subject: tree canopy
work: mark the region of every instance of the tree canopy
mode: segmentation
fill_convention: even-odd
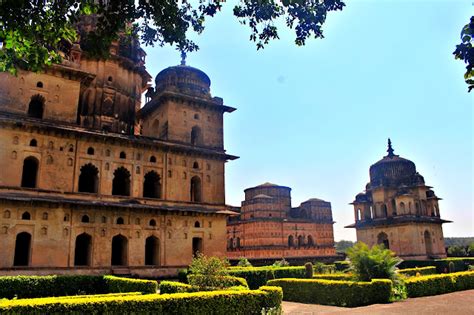
[[[462,59],[466,64],[466,71],[464,75],[465,81],[468,86],[469,93],[474,87],[474,46],[473,48],[474,40],[474,16],[472,16],[469,23],[464,26],[461,32],[461,43],[455,47],[456,49],[453,53],[456,59]]]
[[[9,71],[13,73],[19,68],[37,71],[48,65],[62,61],[59,52],[65,43],[73,43],[78,39],[77,24],[81,16],[94,15],[98,17],[96,28],[85,33],[81,33],[81,43],[89,43],[87,53],[98,58],[107,57],[108,48],[119,32],[125,32],[133,36],[145,45],[171,45],[184,52],[198,50],[198,45],[188,38],[191,32],[202,33],[204,29],[206,18],[215,16],[228,3],[224,1],[200,0],[69,0],[34,0],[30,1],[16,0],[2,0],[0,6],[0,71]],[[240,23],[250,28],[250,40],[255,42],[257,49],[263,48],[272,40],[279,38],[277,20],[284,20],[286,27],[295,31],[295,44],[303,46],[308,38],[323,38],[322,27],[329,11],[342,10],[345,4],[342,0],[239,0],[233,9],[233,13]]]

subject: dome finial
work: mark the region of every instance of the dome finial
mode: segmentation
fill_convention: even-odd
[[[181,51],[181,65],[184,66],[186,65],[186,53],[183,49],[183,51]]]
[[[388,140],[388,147],[387,151],[388,153],[388,157],[390,157],[394,156],[394,151],[392,147],[391,139],[389,137]]]

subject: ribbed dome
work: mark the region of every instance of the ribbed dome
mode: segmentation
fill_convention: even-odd
[[[370,174],[371,186],[387,185],[391,185],[412,184],[415,178],[414,177],[417,173],[415,164],[411,161],[394,154],[389,138],[388,149],[388,155],[370,167]]]
[[[156,76],[155,81],[156,86],[155,89],[158,92],[165,90],[177,91],[200,96],[210,96],[210,88],[211,82],[209,77],[201,70],[185,65],[180,65],[167,68],[163,70]]]

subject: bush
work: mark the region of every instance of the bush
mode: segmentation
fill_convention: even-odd
[[[403,275],[409,277],[420,275],[427,275],[436,274],[436,267],[432,266],[426,266],[428,267],[412,268],[403,269],[396,271],[399,273],[397,274]]]
[[[189,274],[189,270],[187,269],[181,269],[179,270],[178,271],[178,280],[183,283],[187,283],[187,275]]]
[[[276,267],[285,267],[290,266],[290,263],[289,262],[284,259],[286,258],[283,258],[279,261],[275,261],[273,265],[271,266]]]
[[[352,248],[347,249],[347,254],[350,262],[351,270],[354,274],[355,278],[360,281],[369,281],[373,279],[387,279],[396,280],[398,276],[396,272],[396,265],[400,262],[399,258],[395,256],[395,253],[387,249],[385,249],[383,245],[374,245],[371,249],[364,243],[358,242]]]
[[[335,263],[334,263],[336,271],[340,271],[345,272],[349,270],[350,268],[350,263],[347,261],[335,261]]]
[[[338,274],[319,274],[313,275],[313,279],[328,280],[346,280],[348,281],[352,279],[352,275],[350,274],[344,273],[340,273]]]
[[[132,292],[140,292],[148,294],[156,293],[158,288],[157,282],[152,280],[144,280],[138,279],[122,278],[108,275],[103,277],[105,284],[107,293]]]
[[[208,290],[219,289],[236,286],[243,286],[248,288],[247,282],[244,278],[231,276],[206,276],[202,275],[190,274],[188,277],[188,283],[193,286],[195,286],[203,290]]]
[[[305,267],[301,266],[296,267],[277,267],[268,266],[264,267],[237,268],[232,268],[228,270],[229,274],[233,276],[245,278],[247,282],[250,289],[256,289],[262,286],[266,285],[267,281],[272,279],[285,278],[305,278]]]
[[[230,264],[225,260],[218,257],[208,257],[202,254],[198,254],[198,256],[193,259],[191,264],[189,267],[189,274],[195,274],[212,277],[219,276],[224,276],[228,274],[226,267]]]
[[[336,272],[336,268],[335,264],[326,265],[326,264],[319,262],[315,262],[313,265],[314,271],[315,273],[324,274],[332,273]]]
[[[238,261],[237,266],[242,267],[252,267],[252,265],[247,258],[243,257],[242,256],[239,260],[239,263]]]
[[[437,273],[445,273],[449,271],[449,263],[452,262],[454,263],[454,272],[465,271],[469,269],[469,265],[474,265],[474,258],[445,258],[447,259],[427,260],[404,260],[397,266],[399,269],[403,269],[419,267],[434,266],[436,267]]]
[[[415,277],[405,280],[405,283],[407,290],[408,297],[415,297],[435,295],[440,294],[463,290],[474,289],[474,272],[470,271],[462,272],[446,274]]]
[[[377,303],[386,303],[390,301],[392,289],[392,282],[387,279],[375,279],[370,282],[337,281],[327,280],[301,279],[277,279],[268,281],[268,286],[278,286],[282,288],[284,300],[287,301],[316,304],[331,305],[351,307],[366,305]]]
[[[163,295],[153,294],[138,296],[104,297],[90,297],[64,301],[59,298],[50,298],[39,301],[27,300],[11,300],[0,302],[0,313],[22,314],[31,313],[43,314],[58,313],[129,314],[196,314],[200,315],[215,314],[261,314],[264,310],[281,308],[282,292],[280,288],[262,287],[261,290],[201,292],[191,293],[163,294]]]
[[[199,291],[199,287],[194,287],[191,285],[173,281],[161,281],[159,286],[160,294],[180,293],[191,292],[195,292]]]
[[[114,277],[112,276],[92,276],[78,275],[68,276],[58,275],[56,276],[8,276],[0,277],[0,298],[4,298],[11,299],[15,297],[20,298],[31,298],[73,295],[96,294],[102,294],[114,292],[133,292],[156,293],[157,285],[155,281],[140,280]]]
[[[307,262],[306,264],[305,262],[305,277],[311,279],[313,276],[313,264],[311,262]]]

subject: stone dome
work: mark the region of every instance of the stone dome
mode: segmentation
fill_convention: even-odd
[[[205,96],[210,97],[210,88],[211,82],[209,77],[202,71],[196,68],[183,64],[181,65],[169,67],[159,72],[155,79],[155,91],[160,92],[166,90],[177,91],[198,96]]]
[[[388,155],[384,157],[370,167],[370,176],[371,186],[392,185],[413,184],[414,176],[417,175],[415,163],[409,160],[394,154],[392,148],[390,139],[389,138],[388,147]]]

